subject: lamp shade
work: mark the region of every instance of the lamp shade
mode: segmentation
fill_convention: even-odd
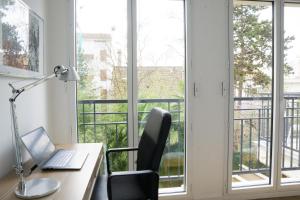
[[[80,80],[80,78],[77,72],[74,67],[69,67],[67,71],[60,74],[59,76],[59,80],[68,81],[76,81]]]

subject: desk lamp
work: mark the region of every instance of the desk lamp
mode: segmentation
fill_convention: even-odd
[[[49,195],[59,189],[60,185],[60,182],[56,180],[48,178],[35,178],[27,181],[24,176],[23,161],[21,151],[21,144],[17,120],[16,111],[16,107],[15,102],[19,95],[26,91],[55,77],[57,77],[61,80],[66,81],[64,82],[71,81],[75,81],[79,80],[79,76],[76,71],[74,67],[68,68],[59,65],[54,68],[54,73],[50,75],[45,77],[19,88],[14,87],[12,83],[9,83],[9,85],[12,89],[12,95],[9,101],[10,103],[12,120],[13,130],[12,132],[14,141],[15,156],[16,162],[14,167],[16,172],[16,174],[19,178],[18,186],[16,187],[15,192],[16,196],[20,198],[27,199],[37,198]]]

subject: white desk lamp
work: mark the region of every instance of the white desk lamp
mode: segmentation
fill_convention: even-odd
[[[53,74],[26,85],[20,88],[15,88],[11,82],[9,85],[12,89],[12,97],[8,100],[10,101],[12,118],[13,128],[12,132],[14,140],[14,145],[16,161],[16,165],[14,167],[19,178],[19,182],[17,187],[15,191],[16,196],[25,199],[29,199],[42,197],[50,194],[56,191],[60,186],[60,182],[56,180],[48,178],[43,178],[33,179],[26,181],[24,175],[23,163],[21,151],[21,144],[18,126],[16,112],[16,107],[15,102],[18,96],[25,91],[30,89],[55,77],[57,77],[61,80],[66,81],[64,82],[71,81],[75,81],[79,80],[79,76],[74,67],[68,68],[61,66],[55,66]]]

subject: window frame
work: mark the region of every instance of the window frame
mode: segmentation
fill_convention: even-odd
[[[271,192],[276,190],[276,183],[273,181],[278,179],[274,178],[278,173],[276,167],[278,162],[276,156],[277,148],[278,139],[276,132],[277,128],[274,127],[275,123],[272,122],[276,121],[278,116],[275,114],[277,109],[278,95],[276,92],[277,84],[278,68],[278,64],[276,60],[278,52],[276,51],[278,43],[277,39],[278,35],[276,33],[278,27],[278,8],[280,8],[280,1],[272,0],[246,0],[244,1],[259,2],[268,2],[272,3],[272,30],[273,34],[272,57],[272,104],[271,127],[271,151],[270,155],[271,163],[270,169],[271,171],[269,184],[263,185],[252,185],[233,188],[232,185],[232,172],[233,150],[234,126],[234,76],[234,72],[233,33],[233,18],[234,0],[230,0],[228,6],[228,29],[229,69],[229,90],[228,119],[228,140],[226,144],[228,150],[227,153],[227,178],[224,185],[226,195],[234,195],[247,193],[251,192],[255,193],[260,192]]]
[[[127,50],[128,60],[127,69],[128,111],[128,146],[136,146],[138,143],[138,115],[137,74],[136,52],[137,50],[137,13],[136,6],[138,0],[127,0]],[[188,155],[192,148],[188,145],[192,139],[186,135],[191,132],[191,123],[187,120],[191,119],[191,104],[186,103],[192,98],[192,90],[191,73],[192,69],[191,60],[191,18],[190,14],[191,6],[191,0],[182,0],[184,5],[183,7],[184,21],[185,45],[184,43],[185,51],[185,111],[184,140],[185,151],[184,172],[184,191],[180,192],[160,193],[159,196],[163,199],[180,199],[190,197],[191,193],[191,180],[190,176],[191,166],[188,164],[190,159]],[[68,45],[70,47],[69,60],[69,65],[77,67],[76,42],[76,4],[77,0],[68,1],[69,12],[68,14],[72,20],[68,25],[68,32],[70,36],[69,38]],[[69,108],[70,118],[70,126],[72,134],[72,143],[77,143],[78,139],[77,112],[77,83],[69,83],[67,91],[70,104]],[[129,153],[129,169],[134,169],[135,167],[136,153]]]
[[[284,70],[282,66],[279,70],[280,75],[278,79],[280,80],[279,91],[280,94],[279,101],[280,110],[279,115],[280,119],[279,128],[279,134],[278,155],[278,173],[277,177],[278,177],[277,183],[278,187],[278,191],[299,191],[300,181],[290,182],[282,182],[281,176],[282,172],[281,167],[282,169],[282,149],[281,144],[283,143],[284,131],[284,116],[285,110],[284,89]],[[299,4],[299,9],[300,7],[300,0],[286,0],[282,2],[281,3],[281,24],[282,28],[280,29],[281,33],[280,40],[281,38],[281,52],[280,59],[279,57],[281,66],[285,65],[284,64],[284,36],[285,38],[284,31],[284,26],[285,4],[291,3],[292,4]]]
[[[226,145],[228,150],[227,175],[227,179],[225,183],[226,192],[225,196],[238,195],[247,193],[252,194],[267,192],[280,193],[289,191],[290,192],[295,192],[299,190],[300,182],[286,183],[282,183],[281,178],[281,165],[282,149],[281,145],[283,141],[284,127],[283,116],[284,118],[284,75],[283,71],[284,57],[284,9],[285,3],[296,3],[300,5],[300,0],[288,0],[284,1],[278,0],[264,0],[261,2],[273,2],[274,7],[273,20],[273,62],[274,67],[273,84],[273,122],[272,129],[273,127],[272,156],[272,163],[271,184],[263,186],[255,186],[239,188],[232,188],[232,184],[231,180],[232,176],[232,163],[233,141],[233,97],[232,99],[233,91],[233,22],[232,24],[233,4],[234,0],[230,0],[228,8],[229,18],[228,22],[229,28],[229,64],[230,62],[229,77],[230,81],[229,87],[230,93],[229,97],[228,116],[228,141]],[[261,0],[252,0],[256,2]]]

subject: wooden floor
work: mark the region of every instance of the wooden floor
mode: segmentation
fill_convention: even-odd
[[[300,200],[300,196],[296,196],[298,197],[285,197],[275,198],[261,199],[262,200]]]

